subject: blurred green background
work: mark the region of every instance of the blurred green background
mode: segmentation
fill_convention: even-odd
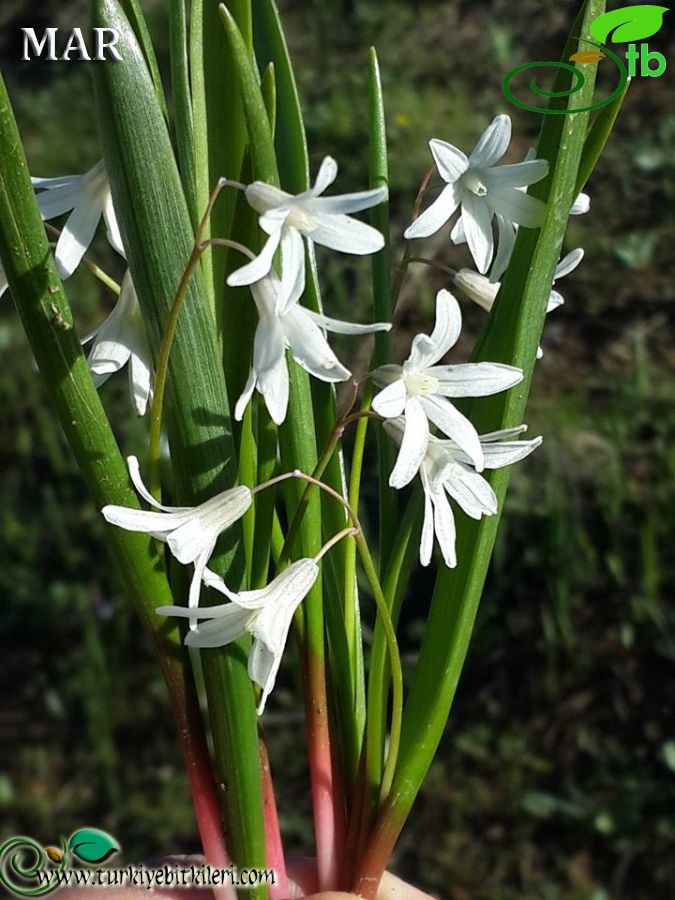
[[[393,867],[418,885],[451,900],[607,900],[611,898],[670,900],[675,894],[675,615],[675,353],[673,335],[675,110],[673,39],[668,24],[649,46],[664,53],[670,66],[663,77],[636,79],[608,150],[590,184],[591,213],[571,220],[565,247],[587,249],[581,268],[559,286],[567,303],[548,319],[528,417],[531,435],[544,434],[543,449],[515,470],[508,505],[467,666],[440,753],[397,850]],[[120,839],[127,860],[198,848],[193,818],[163,688],[104,546],[100,517],[88,498],[50,411],[9,296],[0,303],[0,597],[0,834],[28,833],[49,844],[83,824],[104,827]],[[327,152],[341,163],[338,191],[365,187],[367,47],[373,42],[380,52],[390,135],[393,224],[398,246],[421,175],[430,162],[426,140],[438,136],[469,150],[493,114],[507,111],[515,121],[510,160],[520,159],[536,136],[538,118],[507,104],[500,87],[503,74],[519,62],[557,57],[577,5],[567,2],[315,2],[282,4],[309,133],[313,172]],[[19,63],[19,28],[26,25],[87,25],[86,2],[4,0],[0,14],[0,58],[34,174],[83,172],[99,158],[89,70],[84,64]],[[311,852],[306,768],[297,735],[303,714],[287,670],[264,719],[285,831],[292,851]],[[321,254],[325,299],[329,314],[369,317],[366,261]],[[411,332],[428,328],[441,275],[417,266],[406,283],[397,347],[404,354]],[[107,383],[103,396],[125,452],[142,445],[144,430],[130,413],[125,376]],[[76,273],[67,288],[84,334],[112,304],[86,272]],[[404,612],[405,665],[413,667],[431,577],[425,572],[414,583]],[[469,265],[465,249],[449,247],[446,228],[423,251],[453,266]],[[464,305],[466,329],[455,359],[464,358],[484,322],[482,311]],[[165,3],[148,3],[160,59],[166,64]],[[93,254],[119,276],[120,264],[101,238]],[[363,365],[354,340],[337,344],[356,369]]]

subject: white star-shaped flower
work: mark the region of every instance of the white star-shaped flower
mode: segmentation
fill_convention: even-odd
[[[38,191],[37,200],[43,220],[48,221],[72,210],[63,228],[56,247],[55,258],[60,276],[66,280],[75,271],[92,240],[101,217],[105,223],[109,242],[118,253],[124,255],[122,240],[112,200],[108,179],[103,160],[83,175],[48,178],[35,177],[30,180]]]
[[[420,562],[425,567],[431,562],[434,534],[438,543],[446,566],[453,568],[457,563],[455,544],[456,531],[453,512],[448,497],[454,500],[468,516],[475,519],[496,514],[498,510],[497,498],[487,480],[475,470],[470,458],[452,440],[440,440],[432,436],[420,468],[420,474],[425,497],[425,506],[420,548]],[[481,435],[480,440],[486,469],[497,469],[516,462],[526,457],[542,443],[541,437],[525,441],[509,441],[526,430],[524,426]],[[404,422],[400,418],[384,422],[385,429],[397,444],[401,444],[404,433]]]
[[[483,274],[487,272],[494,253],[492,220],[495,215],[507,222],[533,228],[541,224],[545,206],[541,201],[524,193],[521,189],[542,180],[548,172],[548,162],[544,160],[530,160],[508,165],[496,165],[507,151],[511,136],[511,121],[508,115],[498,115],[483,133],[469,157],[456,147],[444,141],[432,139],[429,145],[440,175],[446,184],[438,198],[406,229],[404,236],[409,239],[426,237],[437,232],[461,205],[461,215],[450,237],[458,240],[460,234],[466,239],[477,269]]]
[[[341,252],[363,255],[378,252],[384,245],[384,236],[371,226],[352,218],[348,214],[374,207],[387,198],[387,189],[383,187],[355,193],[326,197],[320,196],[336,179],[338,168],[334,159],[326,157],[321,164],[314,186],[301,194],[293,195],[265,182],[255,182],[244,189],[249,206],[260,214],[259,225],[269,237],[259,255],[249,263],[229,275],[227,284],[234,286],[254,284],[270,272],[276,250],[281,245],[283,278],[293,282],[297,277],[297,267],[302,267],[304,280],[304,252],[299,252],[297,244],[302,251],[302,235],[313,242]]]
[[[431,335],[418,334],[413,340],[410,355],[403,365],[384,365],[373,373],[373,381],[384,389],[373,399],[372,408],[384,418],[395,418],[405,414],[405,428],[398,457],[388,483],[393,487],[401,488],[412,480],[424,459],[430,438],[429,420],[465,451],[479,471],[484,467],[483,454],[477,432],[467,418],[459,412],[447,398],[478,397],[498,393],[519,383],[523,377],[522,370],[511,366],[486,362],[455,365],[436,365],[456,342],[461,330],[461,314],[458,302],[448,290],[440,290],[436,299],[436,323]]]
[[[198,604],[202,578],[207,563],[214,550],[218,537],[244,515],[251,505],[252,495],[248,487],[240,486],[224,491],[195,507],[169,507],[158,503],[146,488],[141,478],[138,460],[135,456],[129,456],[127,461],[131,479],[139,495],[159,512],[147,511],[112,505],[105,506],[101,511],[106,521],[130,531],[146,533],[163,542],[167,543],[171,552],[179,562],[185,564],[194,563],[195,569],[189,592],[189,607],[192,611]],[[190,613],[193,619],[191,626],[195,625],[194,613]]]
[[[291,247],[291,270],[296,275],[293,282],[279,278],[273,270],[261,280],[250,286],[260,316],[254,339],[253,362],[247,382],[235,408],[235,419],[241,420],[255,388],[262,394],[271,417],[276,424],[282,424],[286,417],[289,395],[289,381],[285,350],[289,348],[296,362],[310,374],[323,381],[331,383],[347,380],[351,373],[339,362],[321,330],[350,335],[361,335],[391,329],[390,323],[375,323],[371,325],[354,324],[330,318],[300,306],[299,301],[304,291],[304,267],[297,265],[296,255],[304,253],[301,243]]]
[[[462,292],[465,296],[487,311],[491,310],[501,285],[501,282],[492,282],[487,277],[469,269],[464,268],[459,270],[454,277],[454,283]],[[546,312],[547,314],[565,302],[563,296],[553,287],[559,279],[564,277],[577,268],[584,256],[583,248],[576,248],[560,260],[555,269],[552,286],[547,303]],[[543,352],[539,347],[537,357],[541,358]]]
[[[262,714],[268,697],[273,688],[295,611],[314,584],[319,574],[318,562],[309,558],[303,558],[291,564],[262,589],[236,593],[229,590],[219,576],[206,568],[203,582],[227,596],[231,603],[198,609],[198,615],[201,620],[197,629],[188,633],[184,642],[191,646],[208,648],[225,646],[248,632],[253,638],[248,663],[249,677],[263,689],[257,713]],[[170,606],[157,608],[158,614],[191,617],[194,613],[187,608]]]
[[[131,397],[137,412],[141,416],[145,414],[151,392],[152,372],[152,359],[149,344],[136,293],[129,270],[124,276],[119,297],[113,309],[103,323],[82,340],[83,345],[94,338],[88,358],[88,364],[97,388],[111,376],[128,364],[128,369]]]

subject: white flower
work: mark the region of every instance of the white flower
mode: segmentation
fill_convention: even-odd
[[[32,183],[38,191],[37,200],[43,220],[50,220],[72,210],[63,228],[56,247],[55,258],[60,276],[65,279],[75,271],[92,240],[101,216],[105,222],[109,242],[118,253],[124,255],[122,240],[113,204],[104,163],[101,161],[83,175],[52,178],[32,177]]]
[[[189,632],[184,643],[198,647],[218,647],[226,645],[248,632],[254,639],[248,658],[248,676],[261,687],[262,693],[257,714],[262,714],[267,698],[272,691],[294,613],[317,579],[320,569],[313,559],[303,558],[293,563],[261,590],[231,592],[220,577],[206,568],[204,574],[204,582],[227,596],[232,601],[226,604],[198,609],[198,617],[207,622],[200,622],[197,630]],[[183,607],[169,607],[157,608],[158,614],[191,617],[193,612]]]
[[[245,514],[251,505],[252,497],[250,489],[244,486],[238,486],[220,493],[196,507],[167,507],[157,502],[145,487],[141,478],[137,458],[131,455],[127,461],[132,481],[139,495],[160,512],[133,509],[121,506],[107,505],[101,510],[106,521],[130,531],[146,533],[167,544],[172,553],[181,564],[195,563],[195,570],[189,593],[189,607],[193,610],[198,604],[202,576],[219,536]]]
[[[491,310],[501,285],[501,282],[492,282],[487,277],[469,269],[464,268],[459,270],[454,277],[454,283],[466,297],[488,312]],[[571,272],[577,267],[583,258],[584,252],[582,248],[576,248],[559,261],[555,269],[552,286],[547,303],[546,312],[547,314],[564,303],[564,299],[560,293],[552,288],[557,281]],[[544,354],[539,347],[536,358],[540,358]]]
[[[420,547],[420,563],[426,567],[430,562],[435,534],[446,566],[453,568],[457,563],[455,544],[455,521],[448,497],[452,498],[468,516],[475,519],[496,514],[498,510],[497,498],[487,480],[475,470],[469,457],[452,441],[441,440],[431,437],[420,471],[425,498],[425,508]],[[508,438],[515,437],[526,429],[522,427],[481,435],[480,440],[486,469],[502,468],[526,457],[542,443],[541,437],[526,441],[509,441]],[[399,418],[384,423],[384,427],[397,444],[403,440],[404,421]]]
[[[304,268],[296,265],[295,253],[303,254],[302,244],[291,247],[291,265],[296,277],[294,282],[280,280],[273,269],[265,278],[250,286],[260,316],[254,339],[253,362],[247,382],[235,408],[235,419],[241,420],[255,387],[262,394],[271,417],[276,424],[281,424],[286,418],[289,395],[289,382],[285,351],[289,347],[296,362],[312,375],[325,382],[339,382],[350,378],[350,372],[339,361],[327,342],[321,329],[337,333],[357,335],[389,330],[392,326],[388,323],[361,325],[335,320],[300,306],[299,300],[304,290]]]
[[[128,364],[130,391],[137,413],[141,416],[145,414],[151,392],[152,368],[152,358],[143,320],[131,276],[128,270],[124,276],[119,297],[113,309],[103,323],[82,340],[83,344],[95,338],[88,359],[88,364],[97,388],[111,376]]]
[[[292,195],[274,186],[261,182],[255,182],[246,188],[245,193],[249,205],[260,214],[259,225],[269,236],[261,252],[254,260],[229,275],[227,284],[234,286],[252,284],[270,273],[275,252],[281,243],[282,259],[282,273],[284,280],[296,281],[298,267],[302,267],[304,276],[304,252],[298,252],[298,244],[302,250],[302,235],[316,243],[338,251],[361,255],[375,253],[384,247],[384,237],[376,229],[351,217],[346,214],[364,210],[377,205],[386,199],[387,191],[385,187],[360,192],[329,197],[320,196],[335,180],[338,170],[337,163],[330,157],[325,157],[321,165],[314,186],[301,194]]]
[[[433,138],[429,145],[440,175],[446,183],[440,195],[404,232],[407,239],[426,237],[438,231],[461,205],[461,215],[451,234],[452,240],[458,240],[461,233],[466,239],[477,268],[482,274],[487,271],[493,256],[492,218],[496,215],[510,225],[517,224],[527,227],[538,227],[541,223],[545,207],[542,201],[528,195],[519,189],[540,181],[548,172],[547,160],[529,160],[509,165],[496,165],[506,152],[511,138],[511,121],[508,115],[498,115],[483,133],[469,157],[453,145]]]
[[[511,366],[487,362],[456,365],[435,365],[458,340],[461,328],[461,313],[457,301],[449,291],[443,289],[437,294],[436,321],[431,337],[420,333],[413,340],[410,355],[403,365],[384,365],[373,373],[374,383],[385,388],[373,399],[372,408],[384,418],[395,418],[405,412],[405,429],[398,457],[389,481],[391,487],[400,488],[410,482],[418,470],[426,453],[430,437],[428,419],[466,452],[478,470],[484,468],[483,454],[477,432],[467,418],[459,412],[447,398],[476,397],[494,394],[511,387],[523,379],[523,371]]]
[[[590,196],[582,191],[575,200],[570,210],[570,215],[580,215],[588,213],[590,209]]]

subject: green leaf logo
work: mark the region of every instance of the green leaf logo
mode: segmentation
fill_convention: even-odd
[[[114,853],[118,852],[120,848],[116,841],[107,833],[97,829],[88,828],[78,830],[71,835],[68,845],[68,850],[81,861],[90,864],[96,864],[104,862]]]
[[[618,9],[602,14],[593,21],[590,27],[591,35],[602,43],[606,42],[610,34],[612,42],[629,42],[640,41],[650,37],[659,31],[663,23],[663,14],[670,8],[654,5],[637,5]]]

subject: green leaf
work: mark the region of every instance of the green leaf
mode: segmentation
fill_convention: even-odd
[[[71,836],[68,843],[68,850],[81,861],[92,865],[102,863],[115,853],[120,851],[120,847],[110,835],[100,830],[92,828],[77,829]]]
[[[165,97],[158,65],[156,56],[145,18],[139,0],[121,0],[121,6],[133,29],[144,56],[149,71],[151,75],[157,98],[165,118],[168,122],[168,116]]]
[[[94,26],[116,28],[123,60],[112,66],[95,66],[95,85],[106,159],[115,206],[120,217],[130,266],[153,351],[156,355],[167,317],[195,239],[169,138],[143,58],[128,23],[115,0],[94,0]],[[167,395],[170,410],[169,439],[179,502],[190,506],[233,486],[238,475],[221,355],[215,332],[215,323],[199,270],[190,284],[178,323],[170,359]],[[230,851],[238,865],[261,866],[265,863],[264,830],[254,692],[246,668],[246,640],[222,649],[202,653],[218,779],[225,785],[223,796]],[[210,564],[232,584],[238,587],[244,574],[239,530],[235,526],[223,535]],[[255,899],[267,896],[265,887],[253,890]]]
[[[630,78],[622,92],[614,101],[599,111],[590,129],[585,142],[575,189],[577,194],[582,190],[590,177],[610,137],[622,105],[626,97],[630,84]]]
[[[640,41],[650,37],[659,31],[663,23],[663,14],[670,8],[648,4],[625,7],[607,12],[595,19],[590,26],[590,34],[599,41],[604,44],[610,35],[612,43]]]

